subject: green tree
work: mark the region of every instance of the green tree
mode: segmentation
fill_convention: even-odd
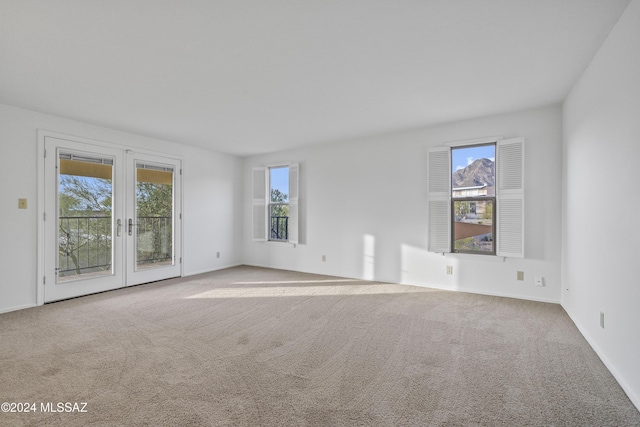
[[[271,217],[288,217],[289,213],[288,199],[288,195],[283,193],[276,189],[271,189]]]
[[[483,215],[483,219],[491,221],[493,218],[493,203],[492,203],[489,201],[488,200],[485,204],[485,209]]]
[[[271,239],[283,240],[288,238],[288,220],[289,214],[288,195],[283,193],[277,189],[271,189],[270,200],[270,217]]]
[[[148,217],[168,217],[172,216],[173,200],[173,189],[171,184],[162,184],[147,182],[137,182],[137,216]]]
[[[99,178],[88,178],[72,175],[60,175],[60,212],[61,216],[70,216],[68,215],[81,216],[110,215],[112,207],[112,184],[110,180]]]
[[[137,253],[137,260],[139,265],[153,263],[168,260],[172,257],[172,250],[171,246],[172,238],[173,196],[173,185],[138,181],[136,191],[137,236],[138,240]]]
[[[469,202],[463,201],[457,201],[454,203],[455,213],[456,217],[463,217],[468,213],[470,212],[470,206]]]

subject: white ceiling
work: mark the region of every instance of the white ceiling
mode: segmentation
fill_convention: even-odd
[[[109,0],[0,0],[0,102],[116,129],[243,156],[311,144],[396,131],[560,102],[565,98],[630,0]]]

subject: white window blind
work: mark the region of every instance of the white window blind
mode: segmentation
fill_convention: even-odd
[[[519,138],[498,141],[496,155],[497,179],[497,255],[501,256],[523,258],[524,252],[524,138]]]
[[[268,169],[264,167],[255,167],[252,171],[252,208],[253,212],[252,217],[252,237],[254,241],[266,241],[267,239],[268,223],[268,203],[267,198],[269,193],[267,187],[268,183],[267,172],[268,174]]]
[[[296,244],[298,243],[299,213],[299,163],[291,163],[289,166],[289,222],[288,239],[289,243]]]
[[[427,196],[428,210],[428,250],[432,252],[451,252],[451,173],[450,169],[451,159],[450,147],[439,147],[429,149],[427,154],[428,172],[428,192]]]
[[[59,154],[59,158],[62,160],[69,160],[90,163],[109,165],[113,165],[114,163],[113,158],[99,157],[88,155],[78,154],[74,153],[70,153],[61,151]]]
[[[136,164],[136,168],[141,169],[157,171],[166,172],[173,172],[175,168],[168,166],[161,166],[148,164],[137,162]]]

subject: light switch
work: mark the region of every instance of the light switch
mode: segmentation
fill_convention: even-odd
[[[18,203],[18,208],[21,209],[27,209],[27,199],[25,198],[19,198]]]

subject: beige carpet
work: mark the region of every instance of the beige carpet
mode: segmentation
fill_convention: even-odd
[[[37,413],[0,413],[1,426],[188,426],[192,425],[237,426],[640,426],[640,415],[559,305],[518,300],[248,267],[240,267],[192,277],[148,284],[0,315],[0,402],[35,402]],[[41,411],[58,407],[57,403],[86,403],[85,412],[57,413]]]

